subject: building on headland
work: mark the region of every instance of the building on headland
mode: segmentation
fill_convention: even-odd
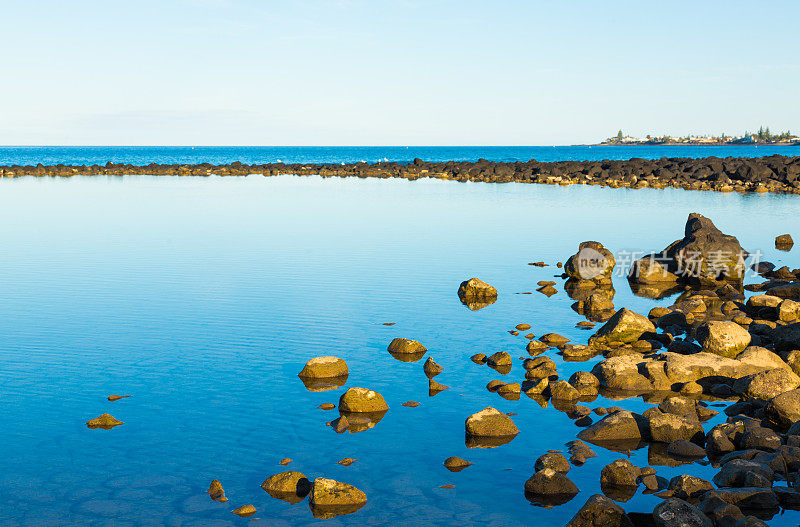
[[[666,136],[654,137],[649,135],[644,139],[622,134],[621,129],[616,135],[603,141],[600,145],[796,145],[800,145],[800,137],[788,131],[777,135],[770,134],[769,128],[761,127],[757,133],[746,132],[740,136],[731,136],[724,134],[719,136],[707,135],[690,135],[683,137]]]

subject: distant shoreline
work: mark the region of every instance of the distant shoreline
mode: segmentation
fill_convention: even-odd
[[[431,178],[464,182],[470,181],[498,183],[532,183],[556,185],[580,184],[632,188],[675,188],[729,192],[763,192],[800,194],[800,156],[773,155],[765,158],[734,157],[675,158],[587,161],[521,162],[465,161],[428,162],[418,159],[408,164],[393,162],[334,164],[292,164],[276,163],[248,165],[237,162],[215,165],[209,163],[193,164],[151,164],[144,166],[108,163],[104,165],[0,166],[0,178],[33,177],[118,176],[144,175],[165,176],[243,176],[257,174],[268,176],[282,175],[375,178],[401,178],[409,180]]]
[[[729,146],[733,147],[752,146],[800,146],[800,142],[751,142],[745,143],[723,142],[636,142],[627,143],[605,142],[594,144],[588,146],[615,146],[624,147],[647,146]]]

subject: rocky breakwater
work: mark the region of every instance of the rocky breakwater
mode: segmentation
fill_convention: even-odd
[[[61,177],[107,175],[240,176],[260,173],[267,176],[288,174],[301,175],[319,175],[323,177],[398,178],[413,180],[423,178],[504,183],[510,182],[561,185],[579,184],[634,188],[660,188],[671,187],[695,190],[754,192],[800,193],[800,157],[774,156],[759,158],[665,158],[649,160],[635,158],[628,160],[538,162],[534,160],[523,162],[494,162],[483,159],[473,162],[427,162],[417,158],[410,164],[392,162],[343,164],[286,164],[282,163],[248,164],[237,162],[221,165],[203,164],[151,164],[144,166],[108,163],[102,165],[0,166],[0,177]]]

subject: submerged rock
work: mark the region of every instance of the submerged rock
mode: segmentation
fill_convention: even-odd
[[[114,427],[124,424],[124,422],[118,420],[108,413],[104,413],[96,418],[89,420],[86,424],[88,428],[93,429],[101,429],[108,430]]]
[[[110,395],[107,397],[107,401],[114,402],[121,399],[131,397],[131,395]]]
[[[389,408],[381,394],[369,389],[358,387],[354,387],[349,389],[340,397],[338,407],[343,412],[361,413],[386,412]]]
[[[347,376],[349,372],[346,362],[341,358],[329,356],[317,357],[310,360],[306,363],[304,367],[298,375],[299,377],[309,379],[315,379]]]

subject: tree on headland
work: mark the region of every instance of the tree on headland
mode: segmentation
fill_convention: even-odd
[[[624,138],[622,130],[620,129],[616,137],[617,141],[621,142],[623,139]]]

